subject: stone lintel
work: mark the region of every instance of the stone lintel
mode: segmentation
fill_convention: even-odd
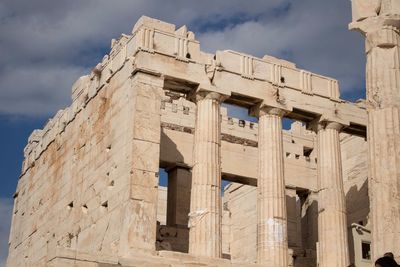
[[[138,73],[142,73],[150,75],[157,77],[161,77],[162,75],[163,74],[159,72],[152,69],[141,67],[135,67],[135,65],[132,71],[132,76],[134,76]]]
[[[160,73],[165,76],[168,81],[169,89],[181,92],[188,94],[188,99],[194,102],[196,93],[204,91],[217,92],[230,97],[224,101],[246,107],[250,107],[264,101],[268,105],[274,106],[279,104],[284,106],[288,105],[293,108],[293,117],[300,117],[305,112],[311,114],[315,117],[328,111],[335,107],[347,118],[355,124],[360,125],[366,125],[366,114],[365,109],[349,102],[343,101],[338,98],[337,85],[335,80],[313,73],[311,81],[312,95],[305,94],[301,90],[300,82],[296,82],[297,78],[302,72],[298,69],[294,69],[287,66],[281,66],[289,73],[284,76],[284,87],[275,85],[271,82],[270,73],[264,73],[254,72],[255,78],[251,79],[243,78],[240,73],[239,68],[241,55],[232,51],[224,51],[217,54],[217,60],[221,61],[223,69],[216,72],[211,82],[205,69],[205,58],[193,59],[196,62],[183,63],[174,59],[171,55],[157,52],[154,54],[147,53],[140,51],[135,56],[135,68],[147,72]],[[272,63],[265,60],[257,59],[257,64],[267,67],[271,67]],[[321,86],[313,83],[317,81],[325,85]],[[175,64],[176,67],[170,68],[171,64]]]
[[[150,72],[143,71],[139,71],[132,74],[132,81],[138,81],[136,82],[152,85],[160,88],[164,88],[165,79],[163,75],[158,75],[154,73]]]

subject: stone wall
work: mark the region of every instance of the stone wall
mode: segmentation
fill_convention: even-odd
[[[41,137],[35,140],[36,136],[30,138],[31,145],[26,152],[23,173],[19,181],[16,195],[12,229],[10,236],[10,252],[8,262],[9,266],[26,266],[43,265],[54,256],[56,247],[62,247],[80,250],[92,254],[118,254],[123,243],[121,233],[127,207],[126,203],[130,197],[130,188],[132,153],[133,145],[126,133],[131,132],[133,119],[132,108],[134,106],[132,94],[132,84],[129,75],[129,68],[125,67],[118,73],[116,77],[99,92],[82,102],[81,109],[73,112],[73,108],[60,112],[46,126],[44,130],[40,131]],[[77,107],[78,97],[72,105]]]
[[[132,76],[132,62],[124,48],[129,37],[123,34],[120,39],[114,42],[111,51],[93,71],[90,75],[81,77],[74,85],[72,91],[72,105],[56,114],[45,126],[43,130],[34,130],[24,151],[25,157],[20,178],[15,196],[15,205],[10,236],[10,244],[8,266],[41,266],[50,261],[57,255],[59,248],[90,254],[94,257],[112,255],[127,256],[132,245],[137,250],[154,251],[154,242],[148,246],[147,240],[155,239],[155,230],[147,231],[155,228],[156,201],[159,163],[160,121],[161,85],[156,77],[140,73]],[[140,231],[143,236],[136,236],[135,220],[144,220]]]

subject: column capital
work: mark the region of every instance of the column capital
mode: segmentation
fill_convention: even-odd
[[[368,16],[364,18],[357,20],[354,21],[349,24],[349,29],[361,32],[363,35],[367,35],[374,32],[378,31],[383,28],[387,26],[391,26],[396,28],[399,29],[400,27],[400,14],[387,14],[383,15],[380,15]]]
[[[265,107],[261,107],[258,112],[259,112],[259,116],[268,115],[275,115],[281,117],[282,117],[289,112],[288,111],[280,108],[275,107],[263,106]]]
[[[199,90],[199,91],[194,92],[187,97],[192,101],[196,103],[199,101],[206,99],[216,100],[217,101],[221,103],[222,102],[229,98],[229,95],[222,93],[214,91]]]
[[[347,121],[343,120],[338,117],[328,116],[323,115],[318,118],[315,119],[307,125],[307,128],[314,131],[318,133],[318,131],[326,129],[333,129],[339,131],[339,132],[344,128],[350,125],[351,124]]]
[[[366,53],[368,53],[374,48],[378,47],[387,48],[391,47],[400,46],[400,35],[399,28],[395,26],[389,25],[384,25],[374,31],[366,33],[366,42],[365,47]]]
[[[264,115],[276,115],[280,117],[282,117],[291,112],[292,110],[291,108],[284,106],[276,105],[271,105],[263,104],[264,103],[251,107],[250,112],[253,116],[260,117]]]
[[[324,127],[324,129],[333,129],[339,131],[340,131],[346,126],[338,122],[330,121],[326,121],[320,124],[320,125]]]

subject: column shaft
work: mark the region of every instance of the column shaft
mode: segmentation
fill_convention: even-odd
[[[221,257],[221,234],[221,208],[221,175],[220,142],[220,104],[219,95],[212,93],[197,102],[197,110],[194,149],[194,164],[192,172],[191,211],[189,215],[189,226],[190,230],[189,241],[189,253],[202,256],[215,257]]]
[[[367,34],[367,78],[368,122],[369,166],[369,188],[372,231],[372,254],[374,259],[380,257],[386,252],[393,252],[398,260],[400,256],[400,244],[399,240],[400,232],[400,111],[400,46],[399,42],[400,37],[398,28],[385,26],[380,30]]]
[[[339,131],[341,127],[338,123],[330,123],[324,128],[318,129],[318,173],[319,193],[318,204],[319,208],[318,223],[319,253],[319,266],[324,267],[348,266],[349,262],[349,258],[347,234],[347,222],[345,198],[343,186],[342,167],[340,146]]]
[[[259,120],[259,141],[258,145],[259,155],[258,200],[258,224],[257,247],[258,263],[278,267],[288,267],[288,261],[287,219],[286,208],[286,200],[284,176],[283,148],[282,133],[282,120],[283,112],[278,109],[273,109],[266,112],[262,111]]]

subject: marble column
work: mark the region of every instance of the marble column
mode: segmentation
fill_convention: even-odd
[[[319,210],[318,219],[318,253],[319,267],[328,267],[349,266],[349,258],[347,232],[347,226],[346,205],[343,184],[341,155],[339,133],[342,127],[341,124],[334,122],[326,122],[318,126],[317,141],[318,139],[318,182],[319,186],[318,203]]]
[[[370,17],[367,12],[363,9],[360,1],[354,1],[353,8],[353,16],[354,22],[350,24],[350,28],[361,32],[366,37],[366,55],[367,59],[366,76],[368,123],[368,130],[367,134],[369,149],[369,177],[370,217],[372,240],[372,256],[374,260],[387,252],[393,252],[397,260],[400,260],[400,244],[399,240],[400,232],[400,100],[400,5],[398,0],[389,0],[381,2],[380,13]],[[361,20],[357,20],[357,16],[366,17]],[[359,6],[355,5],[359,2]]]
[[[220,104],[221,96],[216,93],[209,93],[204,96],[197,96],[197,109],[194,146],[194,163],[192,171],[192,180],[191,201],[189,219],[189,226],[190,230],[189,237],[189,253],[195,255],[219,258],[222,254],[222,241],[221,222],[222,218],[221,189],[221,141],[220,137],[221,133],[221,125]]]
[[[258,210],[257,245],[257,249],[258,263],[278,267],[288,267],[288,261],[287,217],[286,206],[286,199],[284,175],[283,149],[282,132],[282,118],[284,114],[283,110],[276,108],[261,108],[259,116],[259,140],[258,144],[259,158],[259,172],[257,188],[258,190],[258,201],[257,206]]]
[[[400,257],[400,161],[400,87],[399,28],[386,26],[376,32],[367,34],[367,42],[371,48],[367,52],[367,98],[369,103],[368,110],[368,133],[370,166],[369,171],[369,186],[372,226],[372,252],[374,259],[389,251]],[[390,35],[393,39],[393,44],[385,47],[379,45],[376,41],[377,35]]]

